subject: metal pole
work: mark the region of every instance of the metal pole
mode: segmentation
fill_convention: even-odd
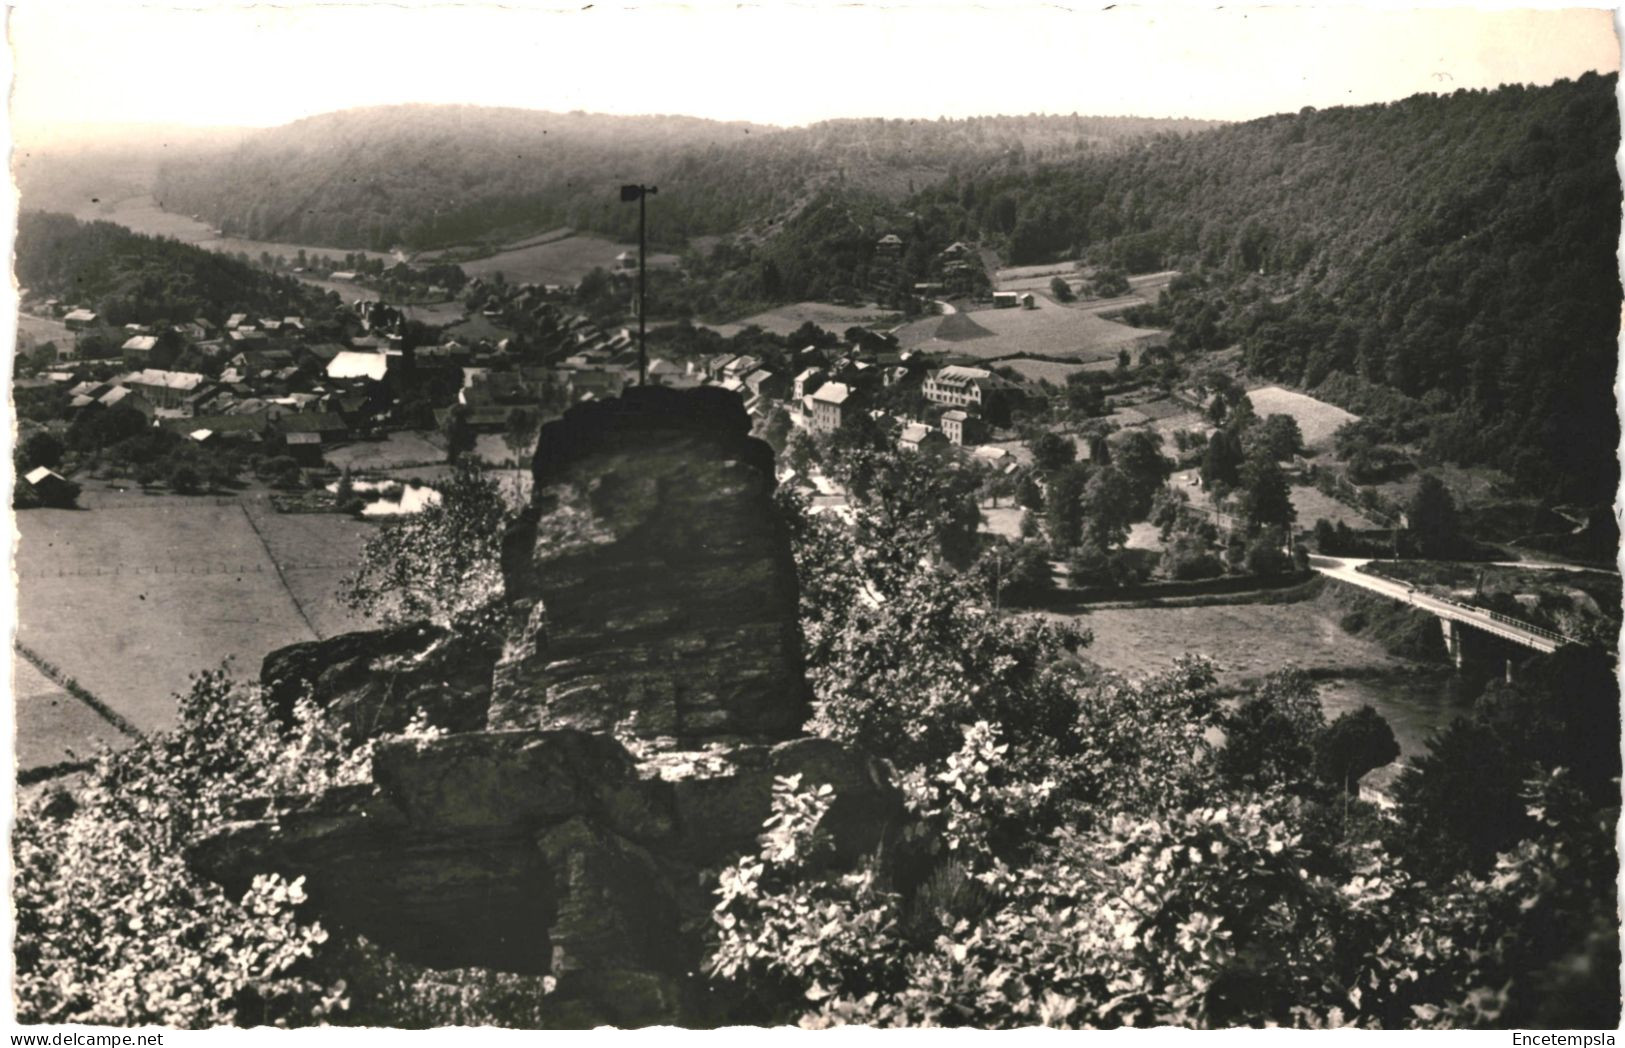
[[[646,207],[647,189],[640,187],[639,200],[640,215],[639,224],[639,290],[638,294],[639,386],[646,384]]]

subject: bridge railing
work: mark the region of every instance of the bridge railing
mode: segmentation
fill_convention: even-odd
[[[1428,600],[1454,607],[1470,613],[1476,617],[1486,618],[1521,632],[1540,637],[1560,644],[1573,643],[1572,639],[1560,633],[1537,626],[1523,620],[1486,608],[1449,598],[1445,598],[1428,595]]]

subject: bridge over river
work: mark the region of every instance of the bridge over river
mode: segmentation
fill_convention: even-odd
[[[1407,584],[1358,570],[1362,566],[1372,562],[1367,559],[1317,556],[1310,556],[1310,568],[1325,576],[1373,592],[1427,611],[1439,618],[1448,652],[1459,667],[1462,663],[1462,626],[1468,626],[1522,647],[1548,654],[1565,645],[1579,642],[1561,634],[1497,612],[1427,593]]]

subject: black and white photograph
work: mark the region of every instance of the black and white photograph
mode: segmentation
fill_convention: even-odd
[[[11,1044],[162,1046],[174,1030],[407,1030],[679,1030],[880,1028],[1501,1031],[1494,1044],[1611,1045],[1621,1028],[1620,867],[1620,45],[1611,8],[989,4],[16,3],[9,8],[10,263],[11,751],[9,970]]]

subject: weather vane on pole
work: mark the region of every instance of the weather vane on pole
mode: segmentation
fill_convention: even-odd
[[[622,185],[619,197],[624,204],[636,200],[639,204],[639,237],[637,313],[638,317],[638,386],[646,383],[647,358],[646,347],[646,197],[658,193],[657,186]]]

